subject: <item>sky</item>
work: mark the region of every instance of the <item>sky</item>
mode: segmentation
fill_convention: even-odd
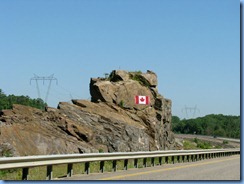
[[[66,102],[72,99],[90,99],[89,84],[91,77],[103,77],[105,73],[109,73],[113,70],[142,71],[153,70],[158,76],[158,90],[161,95],[172,100],[172,114],[182,118],[200,117],[209,114],[240,115],[240,1],[236,0],[34,0],[0,0],[0,87],[6,95],[14,94],[28,96],[32,98],[39,98],[35,80],[31,80],[36,75],[42,77],[48,77],[52,75],[56,80],[52,81],[47,101],[49,106],[56,107],[61,100]],[[41,98],[45,99],[48,89],[49,81],[38,81]]]

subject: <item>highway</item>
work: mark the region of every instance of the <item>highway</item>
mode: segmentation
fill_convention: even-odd
[[[240,155],[235,155],[235,156],[215,158],[213,159],[206,159],[201,161],[185,163],[166,164],[166,165],[151,167],[136,169],[130,169],[126,171],[120,171],[109,173],[93,173],[88,175],[82,174],[84,175],[75,175],[70,178],[63,178],[58,180],[240,180]]]

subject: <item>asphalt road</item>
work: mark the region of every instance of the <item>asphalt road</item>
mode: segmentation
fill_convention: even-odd
[[[111,173],[102,173],[104,174],[97,173],[86,175],[76,175],[70,178],[62,178],[62,180],[240,180],[240,158],[239,154],[234,156],[216,158],[212,159],[208,159],[200,161],[195,162],[185,163],[167,164],[165,165],[152,167],[136,169],[130,169],[126,171],[119,171]]]

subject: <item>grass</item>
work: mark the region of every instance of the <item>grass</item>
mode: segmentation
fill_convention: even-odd
[[[197,147],[195,143],[191,141],[185,140],[184,140],[183,144],[183,148],[184,150],[188,150],[197,149]]]
[[[184,150],[199,149],[211,149],[215,147],[211,144],[211,143],[207,141],[203,141],[196,138],[193,139],[185,140],[184,140],[183,144],[183,148]]]
[[[142,85],[148,87],[150,87],[150,83],[143,77],[138,73],[132,74],[131,72],[130,77],[131,79],[136,81],[140,83]]]
[[[0,173],[0,180],[21,180],[22,178],[22,169],[11,169],[9,170],[1,170]]]

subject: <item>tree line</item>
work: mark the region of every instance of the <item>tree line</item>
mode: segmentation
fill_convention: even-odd
[[[0,91],[0,110],[7,109],[12,109],[14,103],[15,104],[19,104],[29,106],[43,110],[47,105],[43,100],[39,98],[35,99],[31,99],[29,96],[25,96],[21,95],[22,96],[9,95],[4,94],[4,93],[1,88]]]
[[[232,138],[240,138],[240,116],[235,116],[219,114],[218,115],[214,114],[210,114],[203,117],[199,117],[194,119],[186,119],[180,120],[180,118],[176,116],[172,116],[172,129],[174,133],[187,134],[196,134],[203,135],[216,136]]]

